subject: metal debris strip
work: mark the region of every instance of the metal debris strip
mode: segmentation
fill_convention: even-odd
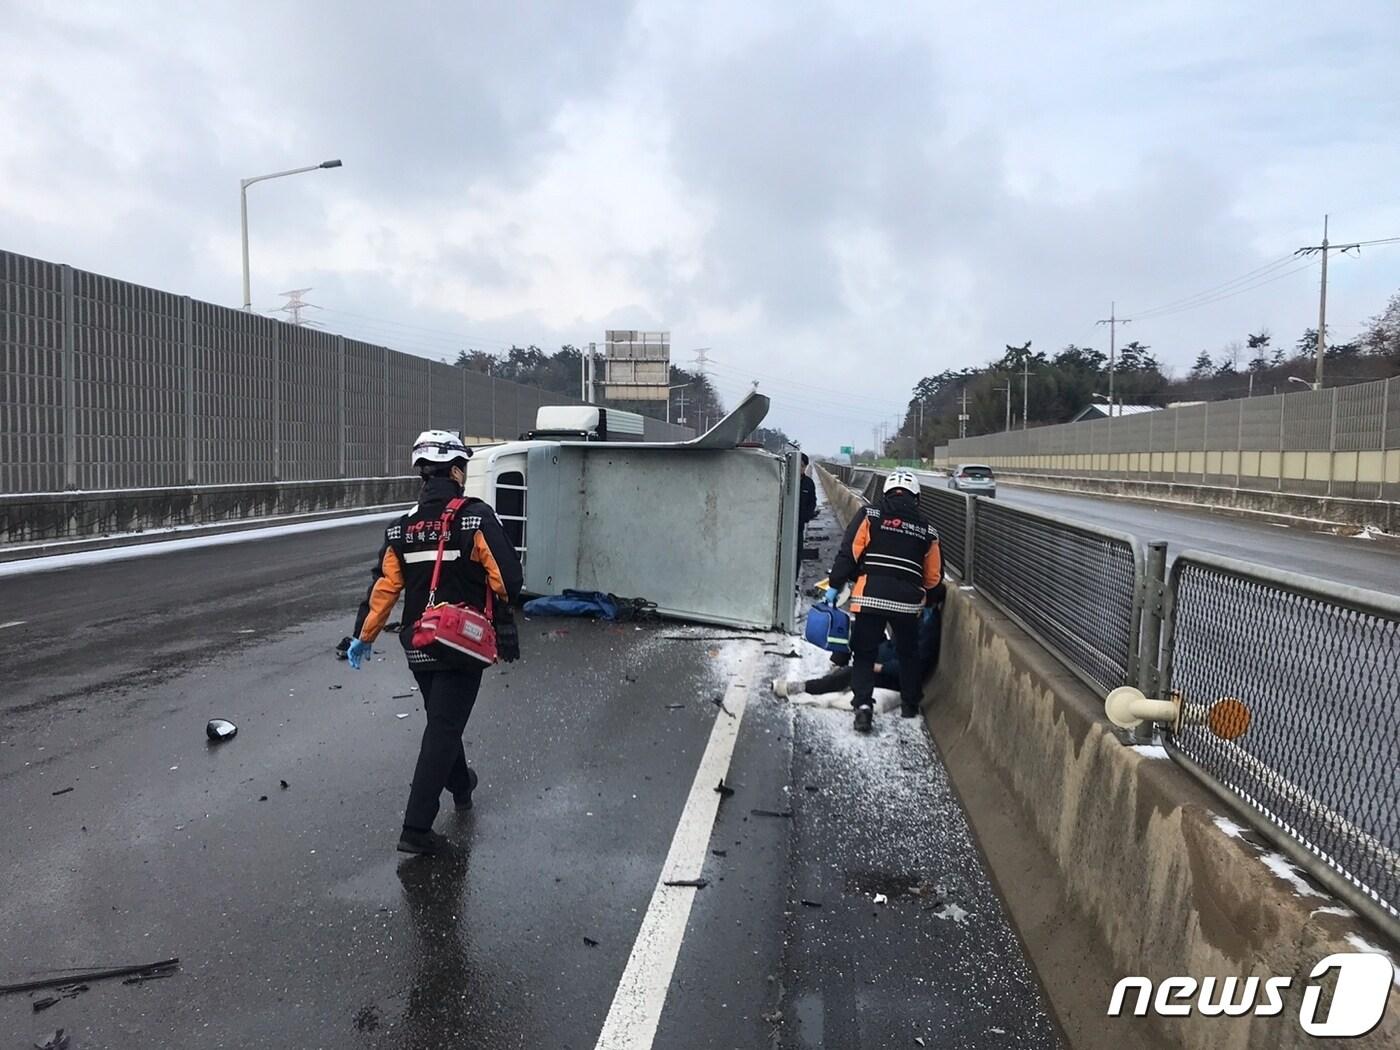
[[[145,964],[99,969],[69,971],[61,975],[8,984],[0,985],[0,995],[14,994],[43,989],[77,985],[82,983],[113,978],[153,974],[164,971],[174,972],[179,967],[180,959],[176,957]]]
[[[1221,739],[1206,724],[1184,723],[1166,737],[1170,753],[1231,801],[1276,841],[1283,837],[1307,852],[1299,861],[1347,901],[1393,935],[1400,930],[1400,785],[1395,772],[1400,748],[1400,599],[1196,552],[1181,553],[1169,577],[1165,651],[1169,688],[1190,705],[1209,705],[1226,698],[1241,701],[1249,713],[1248,727],[1236,740]],[[1345,880],[1339,886],[1327,869]]]

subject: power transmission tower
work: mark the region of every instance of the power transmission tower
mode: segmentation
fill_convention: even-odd
[[[1329,216],[1324,215],[1324,236],[1320,245],[1302,247],[1295,252],[1295,256],[1309,256],[1320,253],[1321,259],[1321,269],[1319,319],[1317,332],[1315,381],[1312,387],[1316,390],[1322,388],[1326,339],[1326,307],[1328,260],[1330,252],[1335,251],[1344,253],[1353,250],[1359,251],[1361,245],[1357,243],[1335,245],[1329,244],[1328,231]]]
[[[695,353],[695,362],[702,390],[707,392],[709,389],[707,372],[709,348],[698,348]],[[704,433],[708,426],[708,413],[702,409],[700,416],[700,432]]]
[[[322,309],[318,305],[307,302],[302,297],[313,288],[303,288],[277,293],[287,298],[287,302],[281,307],[268,311],[270,313],[283,313],[287,315],[290,323],[300,326],[304,325],[319,326],[319,322],[304,320],[301,313],[305,310]]]
[[[1131,323],[1131,319],[1116,318],[1116,303],[1111,303],[1110,318],[1096,321],[1097,325],[1108,325],[1110,329],[1110,355],[1108,381],[1108,391],[1109,413],[1110,419],[1115,415],[1114,402],[1114,392],[1116,369],[1116,325]]]

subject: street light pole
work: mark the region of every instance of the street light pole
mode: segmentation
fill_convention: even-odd
[[[247,211],[247,189],[252,185],[262,181],[324,169],[342,167],[342,160],[334,159],[317,164],[253,177],[240,180],[241,232],[243,293],[243,310],[252,311],[249,257],[249,245]]]

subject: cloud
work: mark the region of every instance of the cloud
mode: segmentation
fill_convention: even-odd
[[[610,327],[670,327],[676,347],[711,346],[721,389],[736,397],[757,377],[775,398],[774,421],[814,448],[831,448],[897,414],[920,375],[983,362],[1010,341],[1101,343],[1108,301],[1139,311],[1229,280],[1318,237],[1321,212],[1331,210],[1337,236],[1361,239],[1399,232],[1400,98],[1392,90],[1398,16],[1385,0],[1338,11],[1195,1],[1150,10],[1095,1],[1070,10],[994,4],[693,4],[657,0],[635,3],[431,6],[207,4],[172,18],[166,6],[11,4],[0,54],[8,74],[0,98],[0,246],[232,304],[238,295],[237,179],[339,155],[345,168],[261,185],[250,192],[255,300],[269,308],[282,288],[312,286],[328,321],[349,333],[439,357],[465,345],[586,343]],[[1213,306],[1141,320],[1131,332],[1177,366],[1267,323],[1287,342],[1315,315],[1315,277],[1308,271]],[[1400,282],[1400,251],[1337,265],[1330,315],[1344,328],[1372,314]]]

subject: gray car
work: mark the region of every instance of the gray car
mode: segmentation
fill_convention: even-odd
[[[995,498],[996,492],[996,481],[993,471],[989,466],[981,464],[961,464],[951,469],[948,480],[948,487],[954,490],[980,496]]]

